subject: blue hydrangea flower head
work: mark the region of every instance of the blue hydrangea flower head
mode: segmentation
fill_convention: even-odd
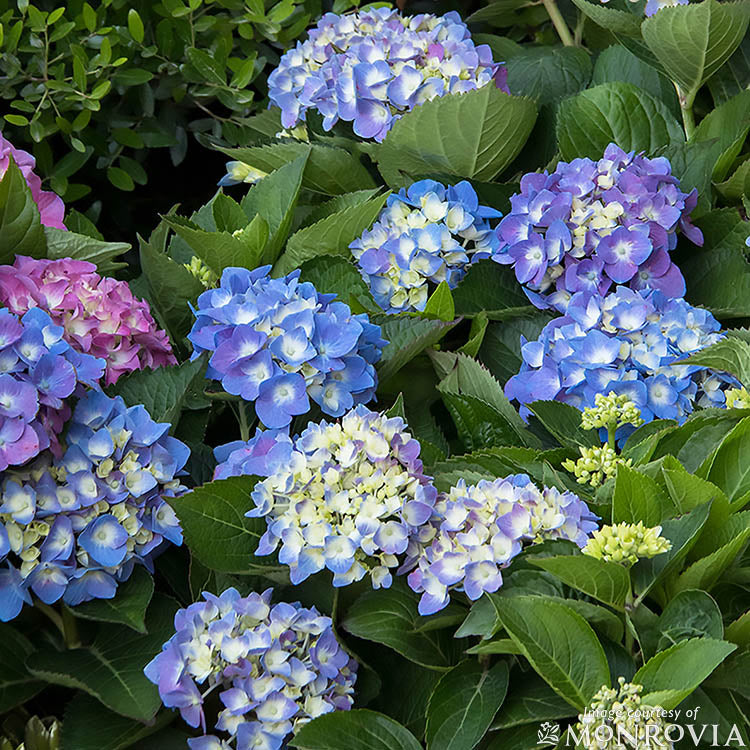
[[[370,323],[367,314],[352,314],[348,305],[335,300],[335,295],[319,294],[311,282],[299,282],[300,270],[276,279],[269,277],[270,265],[250,271],[242,268],[225,268],[218,288],[207,290],[198,299],[195,322],[188,337],[194,346],[193,359],[206,351],[211,354],[206,377],[220,381],[225,391],[254,403],[256,414],[264,425],[271,428],[287,427],[294,416],[310,411],[310,397],[330,416],[340,416],[355,404],[368,402],[374,397],[377,381],[374,367],[386,342],[380,337],[380,327]]]
[[[182,717],[190,726],[203,728],[204,736],[187,741],[191,750],[279,750],[302,725],[319,716],[337,710],[349,710],[353,703],[353,689],[358,664],[347,655],[338,643],[329,617],[323,616],[314,608],[307,609],[296,603],[271,603],[272,589],[242,597],[235,588],[228,588],[219,597],[204,591],[202,600],[178,611],[175,617],[175,634],[163,645],[162,650],[144,669],[147,678],[156,685],[164,706],[178,709]],[[215,690],[222,707],[213,728],[219,734],[208,734],[204,698]]]
[[[293,128],[304,121],[308,109],[316,109],[323,117],[323,128],[329,130],[340,120],[352,123],[355,135],[381,141],[392,125],[402,114],[427,101],[449,94],[458,94],[491,84],[506,91],[507,72],[504,67],[492,61],[492,53],[488,45],[475,45],[466,26],[455,11],[439,16],[428,14],[405,18],[391,8],[376,8],[343,15],[325,14],[305,40],[283,55],[279,64],[268,78],[270,102],[281,109],[281,121],[284,128]]]
[[[49,315],[35,306],[21,317],[4,308],[0,308],[0,472],[11,466],[22,465],[49,447],[59,453],[58,437],[70,412],[66,399],[83,394],[87,388],[97,388],[105,367],[104,360],[76,352],[63,338],[63,328],[55,325]]]
[[[279,440],[267,455],[274,453],[267,478],[257,483],[251,495],[256,506],[246,515],[266,518],[267,530],[260,541],[256,554],[267,555],[279,548],[279,561],[290,568],[291,581],[295,585],[323,569],[333,572],[333,586],[344,586],[369,576],[374,588],[389,587],[400,557],[422,525],[431,517],[437,493],[428,476],[424,476],[419,443],[407,432],[403,419],[372,412],[360,404],[335,423],[312,423],[293,441]],[[262,438],[255,436],[256,446]]]
[[[488,220],[502,216],[499,211],[480,205],[478,197],[471,184],[465,181],[447,187],[433,180],[422,180],[390,196],[376,223],[349,246],[376,301],[388,313],[423,310],[429,295],[436,285],[444,281],[453,289],[463,277],[470,262],[491,256],[499,250],[500,243]]]
[[[639,291],[620,286],[605,297],[587,292],[578,292],[572,296],[566,314],[547,324],[536,341],[522,340],[522,364],[520,372],[508,380],[505,389],[506,395],[520,403],[522,416],[529,415],[525,405],[537,400],[559,400],[579,408],[594,407],[596,394],[626,394],[640,411],[641,418],[646,422],[659,418],[682,421],[697,407],[725,407],[724,391],[738,383],[733,377],[694,365],[675,365],[677,361],[714,343],[723,337],[718,321],[706,310],[692,306],[683,299],[671,299],[658,290]],[[630,434],[634,428],[627,424],[617,430],[618,441]]]
[[[292,440],[284,430],[265,430],[257,429],[254,437],[247,441],[236,441],[216,447],[213,452],[217,462],[213,479],[217,480],[237,476],[252,476],[267,477],[289,460],[293,447]]]
[[[420,595],[419,612],[424,615],[432,614],[448,606],[451,590],[463,591],[471,600],[478,600],[484,593],[497,591],[502,584],[502,571],[521,550],[525,543],[535,543],[550,539],[568,539],[583,548],[592,532],[598,528],[597,517],[576,494],[546,487],[540,490],[525,473],[489,481],[485,480],[468,487],[463,479],[447,493],[440,493],[429,523],[422,527],[419,537],[412,541],[403,570],[412,569],[408,576],[409,586]]]
[[[120,397],[111,398],[99,391],[91,391],[77,402],[64,439],[64,450],[59,459],[47,450],[28,466],[3,473],[0,512],[0,621],[15,619],[24,603],[31,603],[31,592],[47,605],[62,599],[71,606],[95,598],[113,598],[119,582],[128,579],[137,563],[152,571],[152,559],[168,543],[180,545],[183,537],[176,515],[166,499],[176,497],[187,490],[177,478],[189,457],[189,448],[168,434],[169,424],[154,423],[142,405],[128,408]]]
[[[613,285],[626,284],[634,289],[654,288],[671,297],[682,297],[686,291],[683,276],[668,254],[676,247],[678,227],[694,244],[703,245],[702,232],[690,223],[689,215],[697,203],[697,190],[683,193],[667,159],[663,157],[651,159],[633,152],[627,153],[614,144],[610,144],[599,161],[579,157],[569,163],[560,162],[553,173],[530,173],[521,178],[521,192],[511,197],[511,210],[496,227],[501,247],[492,257],[496,262],[513,266],[516,275],[533,304],[541,308],[552,307],[564,313],[571,296],[577,292],[607,293]]]

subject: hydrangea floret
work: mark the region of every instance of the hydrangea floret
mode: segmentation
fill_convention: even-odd
[[[574,728],[575,736],[583,739],[578,746],[586,750],[636,750],[647,745],[672,750],[673,745],[668,736],[667,712],[659,705],[647,705],[642,703],[641,696],[643,685],[626,682],[625,677],[618,677],[618,688],[602,687],[594,696]]]
[[[284,128],[293,128],[304,120],[309,109],[317,110],[323,117],[323,129],[330,130],[339,120],[351,122],[356,135],[381,141],[396,120],[404,113],[425,102],[444,95],[464,93],[491,84],[506,91],[506,68],[492,61],[492,53],[488,45],[475,45],[468,29],[455,11],[438,17],[429,13],[405,18],[395,10],[383,7],[342,15],[327,12],[309,33],[308,38],[283,55],[279,64],[268,78],[270,102],[281,109],[281,122]]]
[[[214,471],[214,480],[238,476],[249,476],[268,477],[285,463],[293,446],[292,441],[285,430],[262,430],[258,428],[254,437],[247,441],[240,440],[218,446],[213,451],[217,464]]]
[[[369,322],[367,314],[353,314],[347,304],[335,300],[336,294],[319,294],[311,283],[299,281],[299,269],[282,278],[269,278],[270,265],[250,271],[242,268],[224,268],[218,288],[208,290],[198,297],[195,322],[188,337],[194,347],[193,359],[207,351],[211,354],[206,377],[220,381],[224,390],[254,404],[257,417],[266,427],[277,428],[288,426],[293,416],[309,412],[311,398],[330,416],[341,416],[355,404],[368,402],[374,397],[377,379],[374,367],[386,342],[380,336],[380,327]]]
[[[663,8],[689,4],[689,0],[648,0],[644,10],[645,16],[650,17]],[[638,0],[631,0],[632,3]]]
[[[506,396],[521,403],[521,416],[528,416],[527,404],[537,400],[559,400],[581,409],[596,407],[596,394],[613,392],[627,397],[637,408],[644,423],[659,418],[682,421],[697,407],[724,407],[724,389],[738,384],[734,377],[694,365],[674,364],[679,360],[723,338],[718,321],[706,310],[694,307],[682,299],[670,299],[657,290],[639,291],[620,286],[605,297],[586,292],[578,292],[572,297],[566,314],[547,323],[536,341],[522,340],[522,364],[519,374],[510,378],[505,387]],[[617,431],[617,441],[623,440],[635,427],[624,424]]]
[[[640,521],[635,524],[625,522],[610,526],[605,526],[596,531],[583,549],[583,553],[601,560],[619,563],[627,567],[633,565],[640,559],[651,558],[670,550],[673,544],[667,539],[660,536],[662,527],[647,527]]]
[[[12,266],[0,266],[0,302],[16,314],[22,314],[33,308],[39,308],[47,312],[55,323],[63,328],[63,337],[76,351],[102,358],[106,363],[106,384],[114,383],[123,374],[147,367],[153,368],[176,363],[166,332],[158,327],[152,316],[148,303],[135,297],[126,282],[98,275],[95,264],[69,258],[57,260],[37,259],[18,256]]]
[[[489,257],[499,246],[497,235],[491,229],[489,219],[501,217],[500,212],[480,204],[474,188],[466,181],[447,187],[433,180],[422,180],[390,196],[376,223],[349,246],[377,303],[388,313],[423,310],[429,295],[436,285],[444,281],[453,289],[460,281],[470,261]]]
[[[744,387],[729,389],[725,391],[725,399],[727,408],[746,409],[750,409],[750,392]]]
[[[678,227],[694,244],[703,245],[702,233],[690,223],[689,215],[697,203],[697,190],[684,194],[665,157],[650,159],[633,152],[627,153],[614,144],[610,144],[599,161],[583,158],[559,163],[554,173],[528,173],[521,178],[521,192],[511,197],[511,210],[496,227],[501,247],[492,257],[496,262],[513,266],[516,277],[533,303],[540,308],[552,307],[564,312],[572,294],[586,292],[605,295],[613,285],[626,284],[635,289],[656,288],[669,297],[682,297],[686,291],[683,276],[668,254],[676,245]]]
[[[63,222],[65,211],[63,200],[54,192],[42,190],[40,177],[33,171],[36,165],[35,158],[27,152],[12,145],[0,132],[0,179],[4,176],[12,159],[25,179],[40,213],[41,222],[43,225],[64,230],[66,228]]]
[[[48,450],[28,466],[3,473],[0,512],[0,620],[7,621],[17,616],[25,603],[31,603],[31,591],[46,605],[62,599],[71,606],[95,598],[113,598],[118,584],[130,577],[136,563],[153,571],[152,558],[166,543],[181,544],[182,536],[176,515],[165,498],[175,498],[187,490],[177,479],[191,452],[183,443],[167,434],[170,425],[153,421],[143,406],[127,407],[120,397],[111,398],[100,391],[89,391],[76,405],[65,436],[66,450],[58,460]]]
[[[202,600],[178,611],[175,616],[175,633],[164,645],[161,652],[145,667],[145,675],[156,685],[165,706],[178,709],[182,717],[190,726],[203,728],[204,736],[187,740],[191,750],[279,750],[290,736],[310,720],[336,710],[349,710],[353,703],[353,689],[358,664],[344,652],[333,633],[331,618],[322,615],[314,608],[306,609],[295,603],[271,603],[272,590],[241,597],[236,589],[230,587],[219,596],[204,591]],[[205,698],[216,690],[222,707],[215,725],[218,734],[206,734]]]
[[[64,339],[62,327],[55,325],[50,316],[37,307],[19,317],[3,307],[0,311],[0,472],[11,466],[22,465],[49,447],[57,452],[59,446],[58,437],[71,411],[65,400],[74,395],[81,395],[89,387],[97,387],[104,370],[104,360],[76,352]]]
[[[323,568],[333,572],[333,586],[344,586],[369,576],[374,588],[389,587],[400,559],[433,512],[437,491],[423,471],[419,443],[411,435],[400,417],[387,417],[359,405],[336,423],[312,423],[293,441],[276,440],[264,459],[273,473],[255,486],[252,495],[255,506],[247,515],[266,518],[267,529],[255,554],[268,555],[280,546],[279,562],[289,566],[291,582],[296,585]]]
[[[538,488],[526,474],[518,474],[490,481],[484,480],[468,487],[463,479],[446,494],[440,493],[431,520],[411,542],[404,569],[414,568],[408,576],[409,587],[420,594],[419,612],[424,615],[432,614],[448,606],[450,590],[463,591],[469,599],[476,600],[486,592],[495,592],[502,584],[502,570],[520,552],[524,543],[535,543],[550,539],[567,539],[583,547],[597,526],[597,517],[579,497],[568,491],[562,492],[552,487]]]

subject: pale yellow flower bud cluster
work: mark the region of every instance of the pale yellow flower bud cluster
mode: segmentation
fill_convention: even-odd
[[[660,535],[663,527],[659,526],[648,528],[640,521],[636,524],[622,523],[610,526],[605,526],[594,532],[591,538],[583,549],[583,553],[601,560],[619,563],[629,567],[640,559],[645,558],[650,558],[668,551],[672,548],[671,542]]]
[[[582,429],[596,429],[613,425],[620,426],[628,424],[638,427],[643,423],[638,407],[630,400],[626,394],[618,394],[612,391],[605,395],[600,393],[595,396],[595,407],[588,407],[584,409],[581,422]]]
[[[615,474],[618,465],[631,466],[631,459],[624,459],[617,454],[614,449],[607,445],[601,447],[579,448],[581,457],[575,461],[568,459],[562,462],[562,467],[575,475],[578,484],[588,484],[594,487],[598,487],[609,478]]]

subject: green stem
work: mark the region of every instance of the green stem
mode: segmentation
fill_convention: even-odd
[[[63,625],[63,633],[66,646],[70,649],[80,647],[80,640],[78,632],[77,622],[72,612],[64,605],[61,606],[61,617]]]
[[[625,632],[625,648],[628,654],[633,655],[634,640],[631,628],[630,614],[634,608],[634,598],[632,588],[630,584],[625,603],[625,614],[624,618]]]
[[[555,1],[556,0],[542,0],[552,23],[556,30],[564,46],[575,46],[575,43],[568,27]]]
[[[242,441],[247,442],[250,438],[250,428],[247,417],[246,407],[243,401],[239,401],[237,405],[239,418],[240,434]]]
[[[574,42],[575,46],[581,46],[586,17],[584,13],[579,11],[578,18],[574,31]]]
[[[615,451],[616,451],[616,443],[615,434],[616,436],[617,423],[616,421],[612,421],[607,425],[608,447]]]
[[[694,94],[687,94],[683,92],[679,85],[674,83],[680,105],[683,124],[686,140],[690,140],[695,130],[695,120],[693,110]]]
[[[59,612],[49,605],[35,598],[34,607],[45,615],[55,626],[65,638],[65,630],[62,618]]]

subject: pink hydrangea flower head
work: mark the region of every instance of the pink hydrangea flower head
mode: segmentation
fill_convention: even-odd
[[[134,297],[127,283],[99,275],[94,264],[69,258],[57,260],[35,259],[18,255],[13,266],[0,266],[0,302],[16,314],[22,314],[31,308],[38,307],[48,312],[56,324],[64,328],[64,337],[74,349],[104,359],[106,363],[105,381],[107,385],[116,382],[122,374],[147,367],[153,368],[176,363],[167,334],[156,325],[147,302]]]
[[[65,208],[62,198],[50,191],[44,191],[41,187],[41,179],[34,173],[35,161],[34,157],[26,151],[16,148],[0,133],[0,179],[4,175],[9,165],[11,155],[23,175],[32,193],[33,198],[40,212],[42,224],[61,229],[66,229],[63,223]]]

